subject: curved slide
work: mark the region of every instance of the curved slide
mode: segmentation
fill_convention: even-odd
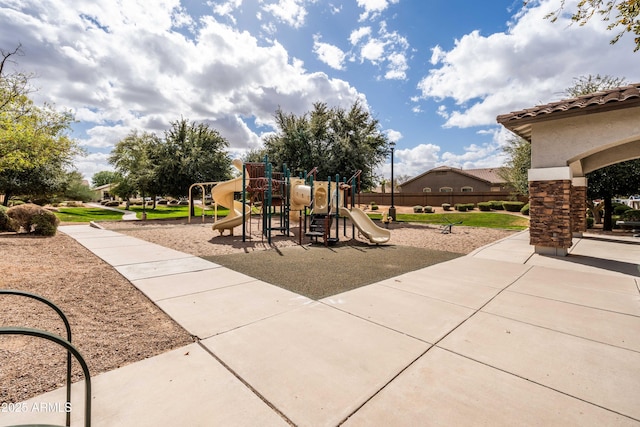
[[[212,189],[211,194],[214,202],[229,209],[229,213],[226,218],[221,219],[215,222],[212,227],[213,230],[218,230],[222,236],[224,230],[229,229],[232,236],[233,234],[233,228],[242,224],[243,218],[242,210],[245,209],[245,219],[248,220],[251,208],[248,204],[243,206],[242,202],[234,200],[234,193],[243,191],[243,179],[242,176],[218,184]],[[239,161],[239,169],[242,170],[242,163]],[[235,160],[233,165],[238,167]]]
[[[339,212],[340,214],[349,218],[363,235],[372,243],[379,244],[389,241],[391,234],[389,230],[377,226],[368,216],[365,212],[360,209],[355,207],[350,210],[341,206]]]

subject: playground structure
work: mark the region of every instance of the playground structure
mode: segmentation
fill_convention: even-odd
[[[340,240],[340,219],[342,219],[343,236],[347,236],[347,219],[351,220],[351,238],[355,237],[355,228],[371,243],[378,244],[387,242],[390,238],[390,230],[378,226],[360,209],[354,206],[356,190],[359,184],[360,170],[348,179],[341,180],[338,174],[333,181],[330,176],[327,181],[320,181],[316,179],[317,168],[296,178],[292,178],[286,164],[281,172],[275,172],[266,157],[264,162],[243,163],[237,159],[232,163],[243,175],[227,181],[214,183],[197,183],[190,187],[199,186],[203,193],[203,209],[205,201],[205,187],[211,188],[211,194],[214,211],[214,221],[212,228],[222,235],[227,228],[232,235],[235,227],[242,225],[242,241],[247,241],[247,225],[251,226],[250,218],[257,210],[261,215],[261,234],[271,245],[272,233],[277,231],[289,237],[292,223],[299,223],[299,243],[302,244],[303,235],[316,242],[320,237],[325,245],[334,244]],[[217,206],[223,206],[230,210],[226,218],[217,219]],[[190,188],[190,213],[194,207]],[[352,206],[347,206],[349,199]]]

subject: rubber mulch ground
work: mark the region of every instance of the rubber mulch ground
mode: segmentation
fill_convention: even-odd
[[[456,258],[462,254],[413,247],[389,245],[373,246],[356,244],[327,247],[320,245],[295,246],[264,251],[204,257],[208,260],[234,270],[313,299],[320,299],[373,283],[411,271]]]

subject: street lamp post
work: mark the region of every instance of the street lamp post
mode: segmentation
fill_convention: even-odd
[[[393,221],[396,221],[396,209],[394,203],[394,186],[395,188],[394,181],[394,158],[395,142],[390,142],[391,150],[391,205],[389,211],[389,215]]]

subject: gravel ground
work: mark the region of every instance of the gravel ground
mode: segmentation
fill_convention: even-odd
[[[47,238],[0,233],[0,288],[22,290],[40,295],[57,304],[67,316],[71,325],[73,343],[87,361],[92,376],[144,359],[193,342],[193,338],[112,268],[69,237],[61,233]],[[65,385],[66,359],[64,350],[53,343],[32,337],[2,336],[0,340],[0,402],[17,402]],[[64,325],[55,312],[44,304],[21,297],[0,295],[0,326],[21,326],[43,329],[65,336]],[[83,379],[79,365],[74,362],[73,381]]]
[[[100,223],[106,228],[149,241],[187,253],[216,260],[255,277],[261,271],[270,273],[264,279],[301,293],[318,298],[468,253],[479,247],[510,235],[511,231],[454,226],[452,234],[441,234],[439,227],[408,224],[391,224],[392,238],[386,245],[372,246],[360,237],[331,248],[299,246],[295,227],[293,236],[273,235],[271,247],[261,235],[258,220],[250,225],[252,240],[241,242],[241,227],[236,228],[234,237],[211,231],[211,224],[201,224],[196,219],[192,225],[181,221],[142,221]],[[0,235],[0,288],[25,290],[51,299],[68,315],[73,333],[73,341],[88,362],[92,376],[150,357],[192,342],[193,338],[167,316],[117,272],[71,238],[61,233],[49,238],[39,238],[5,233]],[[0,403],[21,401],[64,385],[65,355],[54,344],[28,337],[6,337],[0,337]],[[0,326],[17,325],[39,328],[62,334],[63,325],[53,312],[39,304],[8,296],[0,296]],[[79,366],[74,366],[74,382],[83,378]],[[321,279],[322,288],[302,277]],[[311,265],[320,266],[320,273],[312,271]],[[320,263],[307,262],[310,255]],[[309,274],[299,274],[302,268]]]

